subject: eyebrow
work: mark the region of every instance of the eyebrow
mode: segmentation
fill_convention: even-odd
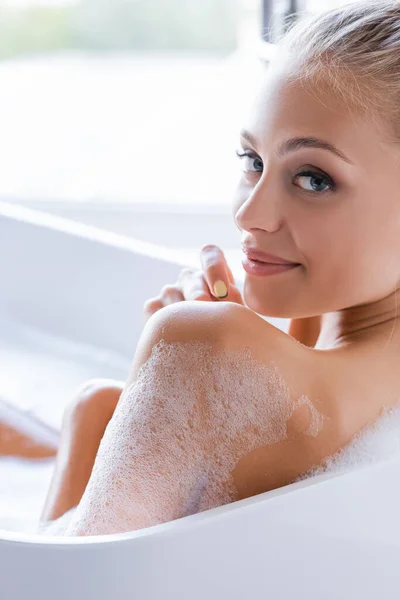
[[[353,164],[348,157],[332,144],[326,141],[313,137],[296,137],[287,140],[280,145],[278,149],[278,155],[283,156],[289,153],[294,152],[302,148],[315,148],[329,151],[348,163]],[[242,130],[240,133],[241,137],[247,140],[252,144],[254,148],[257,148],[257,141],[255,137],[246,130]]]

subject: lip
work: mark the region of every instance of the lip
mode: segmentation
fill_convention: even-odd
[[[300,263],[289,262],[282,258],[275,255],[269,254],[257,249],[244,246],[241,248],[249,260],[254,261],[258,261],[264,263],[276,265],[296,266]]]
[[[275,264],[272,263],[258,262],[247,257],[242,260],[242,265],[245,271],[250,274],[257,276],[265,276],[274,275],[288,271],[290,271],[301,265],[295,263]]]

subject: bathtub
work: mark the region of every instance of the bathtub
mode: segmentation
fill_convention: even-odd
[[[350,472],[320,475],[257,496],[177,520],[127,534],[81,538],[46,537],[23,531],[0,530],[0,600],[134,600],[168,600],[281,599],[305,598],[312,600],[398,599],[400,595],[400,458],[392,459]],[[175,280],[183,260],[173,252],[48,215],[4,203],[0,207],[0,316],[3,324],[17,323],[26,331],[38,331],[72,343],[68,351],[83,361],[92,376],[122,376],[129,365],[142,327],[140,316],[144,300],[158,293],[163,284]],[[53,432],[57,433],[62,405],[55,400],[52,413],[37,414]]]

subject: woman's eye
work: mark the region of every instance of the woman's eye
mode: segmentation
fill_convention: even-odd
[[[334,183],[330,177],[321,173],[309,171],[304,171],[299,173],[294,177],[293,181],[297,186],[306,191],[317,192],[325,192],[334,189]]]
[[[243,171],[248,172],[263,172],[263,164],[261,159],[253,152],[247,151],[242,152],[236,151],[236,155],[243,161]]]

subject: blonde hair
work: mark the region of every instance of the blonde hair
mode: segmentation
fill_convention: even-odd
[[[364,0],[351,3],[315,16],[302,19],[291,27],[279,43],[280,53],[288,53],[294,61],[295,68],[291,70],[290,79],[305,83],[310,82],[330,85],[334,93],[351,108],[371,115],[388,116],[400,135],[400,2],[393,0],[377,0],[368,2]]]

